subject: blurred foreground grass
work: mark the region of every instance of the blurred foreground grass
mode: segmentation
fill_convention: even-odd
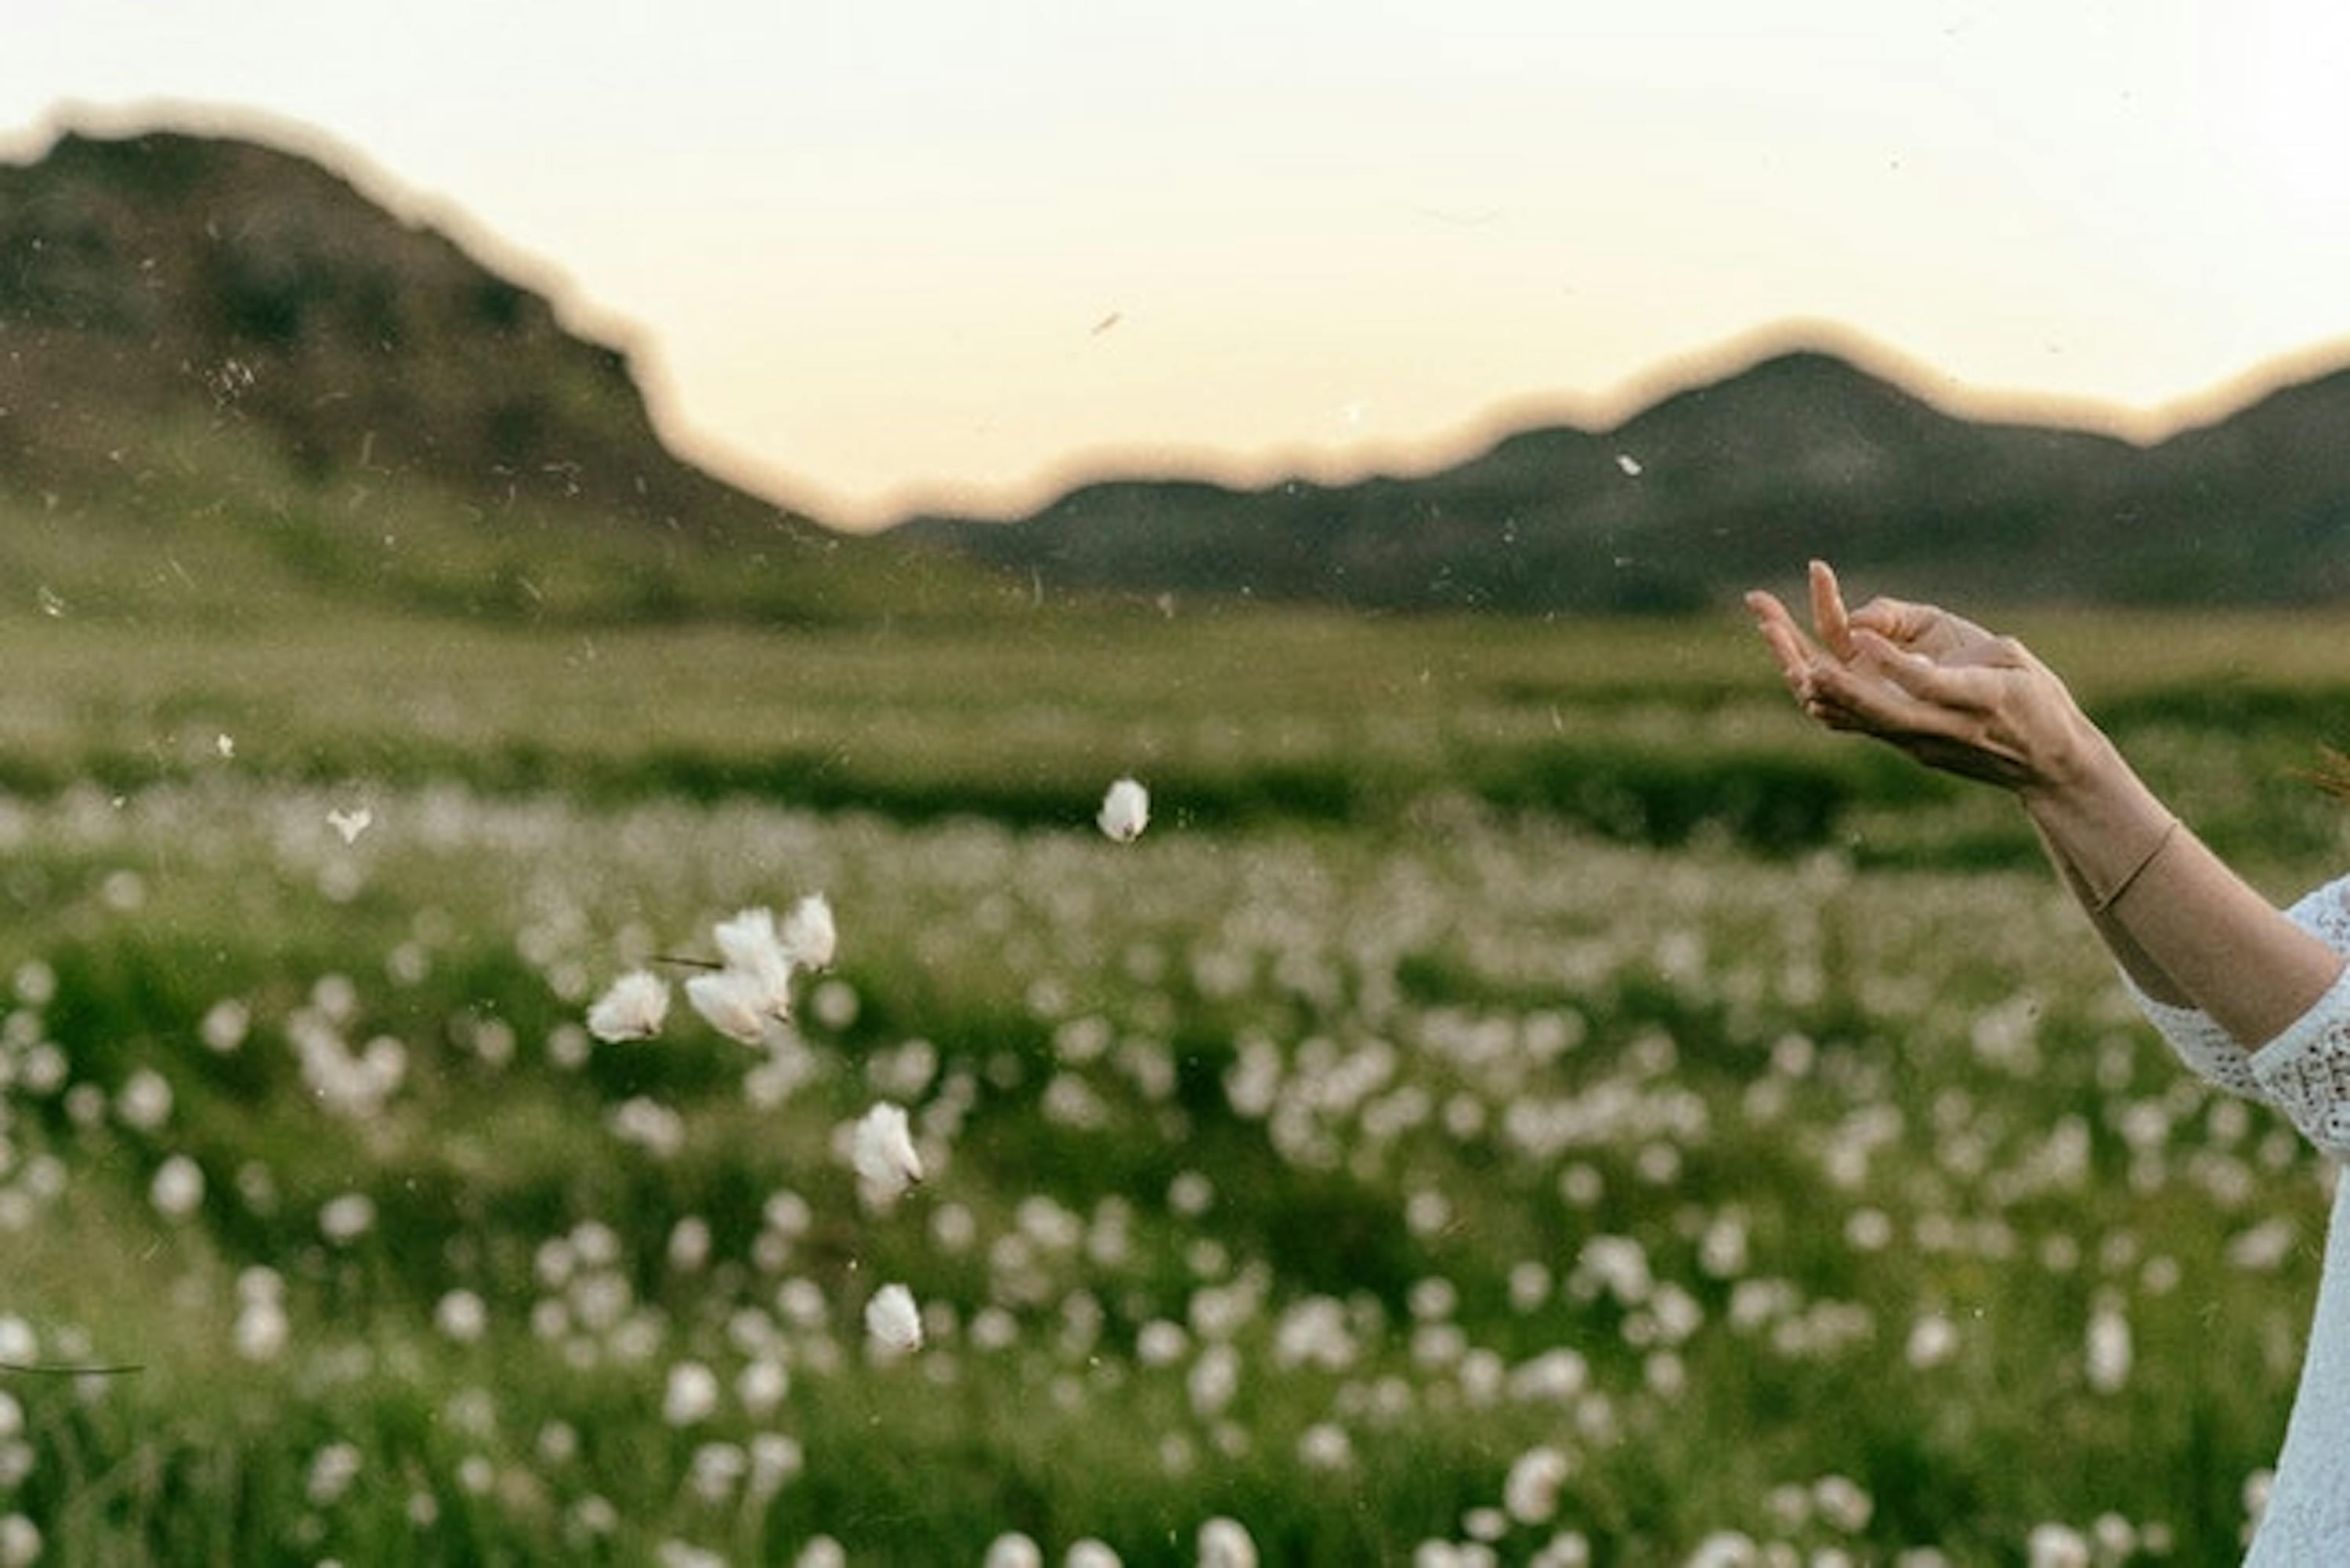
[[[856,1563],[975,1563],[1000,1534],[1107,1542],[1129,1563],[1189,1563],[1201,1521],[1239,1518],[1269,1562],[1687,1563],[1711,1540],[1883,1563],[2021,1563],[2034,1529],[2076,1532],[2103,1562],[2229,1561],[2287,1404],[2324,1218],[2321,1170],[2277,1121],[2204,1093],[2126,1015],[2097,952],[1999,809],[1797,725],[1742,623],[1544,626],[1207,617],[1013,620],[983,632],[511,631],[400,621],[126,634],[67,615],[0,624],[0,902],[10,933],[0,961],[0,1360],[135,1359],[146,1371],[105,1381],[0,1375],[0,1511],[31,1525],[47,1563],[788,1562],[828,1536]],[[2350,691],[2303,621],[2027,625],[2167,791],[2282,897],[2331,869],[2338,816],[2289,773],[2350,729]],[[705,951],[711,919],[823,888],[840,912],[842,964],[806,992],[799,1046],[762,1059],[680,1015],[659,1044],[594,1045],[577,1021],[612,974],[653,954]],[[860,1201],[837,1129],[880,1096],[912,1108],[933,1179],[889,1211]],[[880,1282],[906,1282],[930,1313],[931,1345],[901,1361],[868,1352],[858,1314]],[[1090,829],[1102,784],[1129,771],[1152,784],[1158,820],[1131,848]]]

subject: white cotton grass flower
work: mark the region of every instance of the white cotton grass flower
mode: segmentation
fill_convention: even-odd
[[[329,1242],[338,1246],[349,1245],[373,1228],[376,1219],[376,1209],[372,1199],[363,1192],[346,1192],[328,1200],[319,1210],[318,1221],[321,1233]]]
[[[662,1401],[662,1419],[670,1427],[681,1428],[696,1425],[710,1418],[718,1409],[722,1392],[716,1376],[702,1363],[689,1360],[677,1363],[669,1369]]]
[[[473,1291],[460,1288],[446,1293],[436,1304],[434,1315],[435,1327],[443,1336],[458,1344],[475,1344],[482,1339],[487,1330],[487,1309],[483,1298]]]
[[[1553,1446],[1540,1445],[1524,1452],[1513,1463],[1503,1484],[1503,1506],[1511,1518],[1524,1525],[1547,1523],[1558,1511],[1562,1489],[1572,1474],[1572,1464],[1565,1453]]]
[[[671,1002],[670,988],[660,977],[642,969],[627,972],[617,979],[587,1012],[588,1028],[598,1040],[614,1044],[650,1039],[657,1035],[665,1022]]]
[[[2098,1394],[2114,1394],[2127,1383],[2133,1363],[2132,1330],[2117,1299],[2101,1299],[2094,1309],[2087,1331],[2085,1361],[2085,1376],[2091,1388]]]
[[[867,1303],[864,1315],[868,1334],[878,1348],[889,1355],[907,1354],[920,1349],[924,1340],[920,1311],[909,1289],[901,1283],[889,1283],[881,1287]]]
[[[1203,1521],[1197,1536],[1198,1568],[1258,1568],[1259,1555],[1253,1536],[1239,1521],[1226,1516],[1216,1516]]]
[[[1064,1568],[1122,1568],[1122,1561],[1114,1549],[1097,1538],[1087,1537],[1072,1542],[1064,1558]]]
[[[982,1568],[1044,1568],[1044,1555],[1038,1543],[1025,1533],[1014,1531],[999,1535],[986,1547]]]
[[[802,897],[784,917],[779,940],[785,957],[795,966],[818,971],[829,969],[837,953],[837,939],[833,912],[826,895],[820,892]]]
[[[910,1186],[923,1180],[924,1168],[911,1137],[908,1115],[902,1107],[889,1101],[877,1102],[855,1126],[852,1140],[852,1163],[868,1194],[882,1201],[893,1200]]]
[[[166,1219],[180,1220],[190,1216],[202,1205],[205,1192],[205,1179],[202,1168],[189,1157],[175,1154],[165,1160],[156,1170],[150,1186],[150,1201],[156,1210]]]
[[[2049,1521],[2034,1525],[2026,1540],[2028,1568],[2087,1568],[2093,1558],[2088,1540],[2077,1531],[2063,1523]]]
[[[0,1518],[0,1568],[29,1568],[39,1560],[44,1549],[44,1539],[38,1528],[29,1517],[21,1513],[12,1512]]]
[[[742,971],[730,969],[690,976],[684,986],[689,1005],[714,1029],[738,1043],[757,1047],[766,1041],[769,1023],[775,1021],[766,988],[757,977]]]
[[[1104,835],[1118,843],[1130,843],[1139,836],[1148,824],[1149,805],[1149,794],[1144,785],[1132,777],[1123,777],[1113,783],[1108,788],[1097,816],[1097,823]]]

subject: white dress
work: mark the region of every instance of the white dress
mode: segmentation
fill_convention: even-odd
[[[2336,1182],[2323,1271],[2301,1376],[2266,1509],[2243,1568],[2311,1568],[2350,1563],[2350,1179]],[[2202,1012],[2157,1003],[2131,986],[2137,1002],[2188,1066],[2222,1088],[2277,1107],[2318,1149],[2337,1161],[2350,1161],[2350,966],[2332,988],[2277,1037],[2249,1054]],[[2336,950],[2350,955],[2350,876],[2307,895],[2287,913]]]

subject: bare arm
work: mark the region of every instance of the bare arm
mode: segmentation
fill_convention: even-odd
[[[2035,833],[2052,864],[2114,959],[2142,992],[2154,1001],[2177,1008],[2195,1005],[2182,987],[2145,951],[2111,911],[2098,907],[2098,893],[2084,879],[2080,872],[2035,824]]]
[[[2340,975],[2342,959],[2254,891],[2173,817],[2073,701],[2064,683],[2020,645],[1931,607],[1879,600],[1846,616],[1832,573],[1815,563],[1812,581],[1816,644],[1769,594],[1748,598],[1797,700],[1823,725],[1867,734],[1900,748],[1931,767],[2003,786],[2017,796],[2067,883],[2129,976],[2155,1000],[2201,1008],[2241,1044],[2258,1046],[2304,1013]]]
[[[2095,919],[2121,940],[2116,956],[2128,967],[2133,953],[2179,997],[2208,1013],[2238,1042],[2253,1048],[2275,1037],[2324,995],[2342,971],[2343,961],[2332,949],[2287,918],[2184,827],[2171,828],[2174,819],[2105,737],[2094,732],[2076,768],[2021,793],[2035,826],[2088,887],[2120,889]],[[2175,1000],[2148,986],[2156,1000]]]

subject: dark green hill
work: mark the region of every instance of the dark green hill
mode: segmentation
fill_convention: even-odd
[[[1143,480],[1091,484],[1014,524],[920,518],[903,535],[1055,582],[1154,594],[1249,595],[1397,609],[1657,610],[1718,605],[1752,582],[1783,579],[1814,554],[1859,568],[1896,568],[1914,591],[1998,601],[2308,603],[2350,593],[2350,373],[2285,389],[2220,423],[2147,449],[2076,430],[1961,420],[1825,352],[1797,351],[1771,357],[1720,381],[1676,392],[1609,431],[1550,427],[1513,435],[1472,460],[1426,476],[1324,486],[1296,481],[1247,493]]]
[[[0,566],[62,600],[92,608],[154,609],[176,600],[218,611],[322,596],[438,610],[594,619],[723,616],[801,623],[970,606],[994,596],[950,562],[912,558],[901,544],[846,537],[729,486],[672,456],[656,434],[623,354],[567,331],[546,297],[480,264],[441,233],[401,221],[310,160],[244,140],[161,132],[110,140],[66,133],[35,162],[0,166]]]

